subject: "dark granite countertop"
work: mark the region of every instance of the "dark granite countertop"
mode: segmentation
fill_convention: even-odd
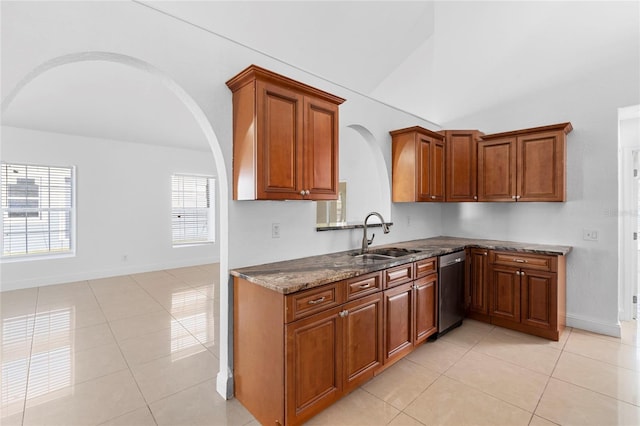
[[[481,248],[553,255],[566,255],[573,249],[569,246],[534,244],[506,241],[462,238],[441,236],[430,238],[389,244],[381,247],[397,247],[421,251],[409,255],[387,260],[371,261],[353,257],[360,250],[352,250],[241,268],[231,270],[230,274],[281,293],[287,294],[377,271],[431,257],[447,254],[467,248]]]

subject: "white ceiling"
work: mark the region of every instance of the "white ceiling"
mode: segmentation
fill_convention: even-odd
[[[601,2],[369,2],[292,1],[287,2],[147,1],[136,6],[149,9],[149,13],[164,13],[211,32],[211,37],[225,37],[296,67],[434,122],[445,124],[478,110],[543,88],[569,81],[573,75],[606,65],[618,55],[639,54],[640,18],[637,13],[625,13],[631,3]],[[206,144],[193,119],[173,95],[161,85],[148,79],[135,69],[108,62],[81,62],[58,67],[42,74],[22,89],[2,118],[2,123],[6,125],[121,140],[174,145],[206,150]]]

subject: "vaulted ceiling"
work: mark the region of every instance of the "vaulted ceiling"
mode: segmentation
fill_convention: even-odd
[[[323,1],[247,1],[233,2],[211,1],[139,1],[137,6],[155,14],[165,14],[217,37],[223,37],[315,75],[431,121],[444,124],[479,110],[571,79],[573,75],[611,64],[619,55],[638,54],[640,42],[640,17],[635,2],[501,2],[363,1],[345,2]],[[100,62],[67,66],[46,73],[24,88],[2,118],[3,124],[126,140],[150,141],[170,145],[179,133],[182,145],[193,136],[193,147],[202,146],[196,134],[191,135],[179,129],[176,123],[184,123],[184,129],[196,129],[190,118],[170,95],[156,91],[141,79],[136,70]],[[172,117],[171,126],[166,125],[162,117]],[[102,99],[101,106],[95,104],[94,99]],[[62,109],[59,99],[67,99]],[[83,66],[88,73],[78,73]],[[102,84],[92,84],[98,78]]]

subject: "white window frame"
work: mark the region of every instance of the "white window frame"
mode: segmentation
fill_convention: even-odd
[[[2,162],[0,169],[0,187],[2,194],[2,199],[0,205],[1,214],[0,217],[0,245],[2,248],[2,252],[0,256],[0,262],[5,263],[20,261],[69,257],[76,256],[76,166],[65,166],[53,165],[33,164],[18,162]],[[28,243],[25,243],[26,248],[26,252],[5,253],[5,234],[10,231],[5,228],[5,220],[8,220],[9,212],[17,210],[9,207],[9,196],[8,183],[5,178],[5,168],[13,166],[27,169],[27,176],[29,169],[41,168],[54,169],[62,169],[70,171],[70,205],[67,207],[41,207],[39,202],[38,207],[19,209],[27,213],[38,213],[39,218],[41,214],[46,213],[48,218],[51,212],[57,212],[64,211],[68,212],[69,216],[68,233],[69,231],[69,247],[65,249],[57,249],[39,250],[33,251],[29,250]],[[49,228],[48,232],[49,238],[56,232],[61,231]],[[52,224],[47,218],[47,224]],[[28,229],[24,237],[27,238]]]
[[[211,176],[181,173],[176,173],[171,176],[171,241],[174,248],[215,243],[215,231],[216,227],[215,216],[216,195],[215,186],[215,178]],[[184,185],[182,187],[182,194],[176,193],[174,185],[176,185],[176,179],[187,179],[199,180],[201,182],[206,182],[207,188],[207,208],[200,205],[196,207],[191,206],[187,207],[184,206]],[[206,219],[206,231],[204,232],[191,229],[192,235],[194,231],[198,237],[190,238],[186,237],[183,232],[184,239],[176,239],[176,234],[175,227],[178,220],[178,215],[183,215],[185,211],[189,213],[193,213],[202,218],[203,211],[206,211],[204,215]],[[180,207],[173,204],[178,200],[182,202],[183,206]]]

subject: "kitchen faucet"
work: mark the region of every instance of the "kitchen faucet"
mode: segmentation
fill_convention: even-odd
[[[367,223],[368,219],[372,216],[377,216],[380,220],[382,224],[382,229],[385,235],[390,232],[388,224],[386,224],[384,219],[380,213],[376,212],[370,212],[366,217],[364,221],[363,230],[364,228],[362,243],[361,254],[364,254],[368,252],[368,248],[372,243],[376,234],[372,234],[372,238],[369,240],[367,237]]]

